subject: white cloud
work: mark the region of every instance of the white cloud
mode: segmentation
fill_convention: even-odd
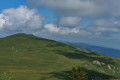
[[[94,29],[92,28],[89,29],[100,32],[119,32],[119,29],[117,28],[110,28],[102,27],[98,27]]]
[[[46,24],[45,26],[45,30],[49,31],[47,32],[55,33],[63,35],[74,34],[72,35],[77,35],[86,36],[91,35],[91,33],[84,30],[79,27],[73,28],[63,27],[59,27],[53,24]]]
[[[60,25],[65,26],[74,26],[79,25],[79,24],[81,20],[81,18],[77,17],[73,17],[70,16],[66,17],[62,17],[59,22]]]
[[[72,33],[76,34],[80,31],[75,28],[69,29],[71,28],[61,27],[57,27],[56,25],[52,24],[46,24],[45,27],[45,29],[52,33],[64,34],[68,34]]]
[[[15,9],[13,8],[3,10],[1,14],[0,15],[0,30],[14,31],[18,31],[33,30],[40,29],[43,23],[44,19],[44,18],[33,9],[29,9],[25,6],[20,6],[20,7]]]
[[[109,19],[98,19],[93,22],[92,25],[88,27],[88,30],[91,30],[93,32],[103,32],[108,33],[106,32],[112,33],[116,33],[120,32],[120,20],[112,19],[113,18]]]
[[[0,14],[0,29],[2,29],[4,24],[5,24],[4,15],[2,14]]]
[[[29,4],[29,5],[37,7],[42,7],[40,6],[44,7],[42,6],[49,8],[57,10],[58,14],[67,15],[67,16],[70,15],[70,16],[72,15],[76,16],[74,15],[79,16],[91,17],[95,16],[93,17],[102,16],[120,16],[120,7],[119,3],[120,5],[120,0],[27,0]]]
[[[56,26],[52,24],[46,24],[45,27],[48,31],[57,33],[57,32],[61,31],[59,30],[61,29]]]

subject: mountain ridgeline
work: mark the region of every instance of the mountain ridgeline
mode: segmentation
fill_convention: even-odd
[[[99,77],[103,79],[120,78],[120,59],[104,56],[95,53],[89,52],[86,50],[88,49],[80,48],[84,50],[81,51],[74,48],[69,45],[65,44],[52,40],[50,40],[34,36],[35,35],[23,34],[16,34],[14,35],[13,35],[6,37],[0,39],[0,80],[72,80],[69,76],[73,72],[71,72],[73,67],[81,67],[87,74],[89,80],[96,78],[94,77]]]
[[[94,53],[94,51],[99,53],[103,55],[113,57],[120,58],[120,50],[116,49],[103,47],[99,46],[92,45],[84,43],[77,43],[65,42],[61,42],[64,43],[68,44],[79,49],[82,49],[80,48],[81,46],[85,48],[89,51],[93,51]]]

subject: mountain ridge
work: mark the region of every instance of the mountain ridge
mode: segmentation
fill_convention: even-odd
[[[93,51],[93,50],[96,51],[101,54],[106,56],[113,57],[120,58],[120,50],[118,49],[116,49],[104,47],[94,45],[83,43],[76,43],[68,42],[64,42],[62,43],[72,44],[76,45],[81,46],[88,49],[88,50]]]

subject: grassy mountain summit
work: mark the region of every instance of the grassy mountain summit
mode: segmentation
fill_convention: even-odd
[[[71,73],[71,71],[72,67],[76,67],[79,66],[84,68],[84,69],[88,74],[89,79],[91,79],[93,77],[101,77],[106,79],[111,78],[120,78],[120,59],[103,56],[98,55],[93,53],[87,53],[83,51],[79,51],[73,48],[66,44],[60,43],[56,41],[46,39],[37,37],[33,35],[25,34],[17,34],[13,35],[3,38],[0,39],[0,80],[70,80],[68,76],[67,75]]]

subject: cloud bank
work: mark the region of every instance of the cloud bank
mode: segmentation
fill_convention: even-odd
[[[89,37],[89,33],[90,34],[92,34],[92,36],[97,36],[95,37],[103,36],[103,38],[106,37],[110,37],[115,34],[120,34],[120,23],[119,25],[120,20],[117,18],[120,17],[120,0],[27,0],[29,6],[34,7],[42,7],[49,8],[55,11],[56,17],[58,21],[57,20],[56,26],[57,24],[56,29],[54,25],[54,27],[56,30],[56,32],[61,34],[61,31],[57,31],[58,30],[66,31],[64,30],[68,29],[70,33],[71,29],[77,29],[77,34],[81,35],[80,32],[88,35],[85,35]],[[92,22],[88,26],[84,28],[84,27],[85,26],[81,25],[83,16],[84,17],[88,18],[94,18],[96,19]],[[52,30],[54,28],[52,27],[51,27]],[[48,31],[50,31],[50,28],[49,29]],[[72,28],[67,28],[70,27]],[[55,24],[54,22],[53,24]]]
[[[68,16],[66,17],[61,17],[60,21],[59,22],[60,25],[65,26],[75,26],[79,25],[82,19],[78,17],[74,17]]]
[[[62,15],[70,15],[79,16],[92,17],[107,16],[118,16],[116,17],[120,16],[120,7],[119,3],[120,5],[120,0],[27,0],[28,4],[33,7],[45,7],[53,9],[57,11],[56,13]]]

